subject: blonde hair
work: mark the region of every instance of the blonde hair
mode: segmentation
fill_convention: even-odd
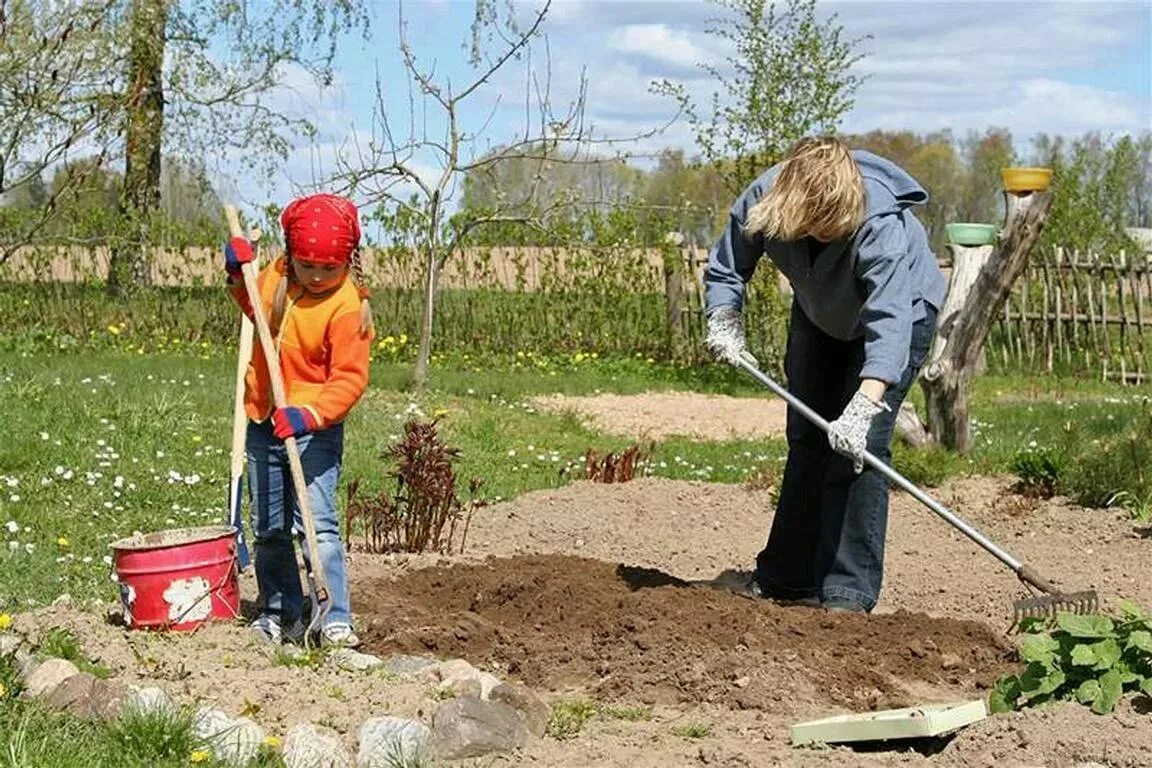
[[[858,229],[864,218],[865,198],[862,177],[847,145],[835,136],[805,137],[794,144],[785,155],[771,189],[748,212],[745,230],[748,234],[759,234],[767,238],[788,241],[798,240],[809,235],[826,242],[848,237]]]
[[[369,300],[370,293],[366,285],[359,247],[352,251],[349,260],[349,271],[357,287],[358,294],[361,301],[360,310],[360,331],[362,335],[375,333],[374,319]],[[290,251],[286,249],[283,255],[283,269],[274,294],[269,323],[272,336],[277,337],[285,314],[289,284],[295,280]]]

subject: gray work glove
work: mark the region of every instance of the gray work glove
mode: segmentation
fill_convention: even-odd
[[[838,418],[829,425],[828,439],[831,446],[835,451],[852,459],[854,471],[858,474],[862,472],[864,455],[867,443],[867,436],[874,417],[882,411],[891,411],[887,404],[874,402],[864,393],[857,391]]]
[[[719,307],[708,315],[707,334],[704,344],[716,359],[736,367],[742,358],[758,368],[758,361],[747,351],[742,314],[738,309],[730,307]]]

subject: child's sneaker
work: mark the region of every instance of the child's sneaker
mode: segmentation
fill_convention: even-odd
[[[355,633],[350,625],[343,623],[335,623],[325,626],[321,632],[321,645],[327,647],[356,648],[361,644],[361,640]]]
[[[283,629],[279,618],[274,615],[266,614],[261,614],[250,626],[252,632],[260,639],[267,643],[279,645],[285,642],[299,644],[303,640],[306,630],[302,622],[298,619],[292,622],[287,630]]]

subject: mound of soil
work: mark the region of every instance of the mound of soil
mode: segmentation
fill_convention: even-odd
[[[1010,645],[983,624],[905,612],[872,616],[832,614],[813,608],[788,608],[725,591],[697,586],[657,570],[564,555],[530,555],[421,569],[359,586],[362,614],[375,617],[366,629],[367,651],[379,654],[398,652],[459,656],[497,668],[529,685],[557,689],[576,685],[604,698],[637,700],[644,703],[711,702],[737,709],[769,710],[796,697],[855,709],[896,707],[984,688],[1009,668]]]

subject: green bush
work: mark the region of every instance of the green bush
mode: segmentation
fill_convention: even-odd
[[[1069,463],[1063,490],[1078,503],[1088,506],[1102,507],[1130,500],[1138,501],[1152,498],[1152,413],[1145,411],[1128,431],[1112,439],[1103,439],[1081,447],[1075,461]]]
[[[1066,460],[1062,452],[1054,449],[1029,445],[1015,453],[1010,462],[1010,469],[1018,478],[1017,489],[1026,495],[1048,499],[1057,493]]]
[[[893,454],[892,465],[895,470],[915,485],[928,488],[937,487],[949,477],[959,474],[962,469],[962,459],[955,454],[936,445],[912,448],[898,441],[893,444]]]

